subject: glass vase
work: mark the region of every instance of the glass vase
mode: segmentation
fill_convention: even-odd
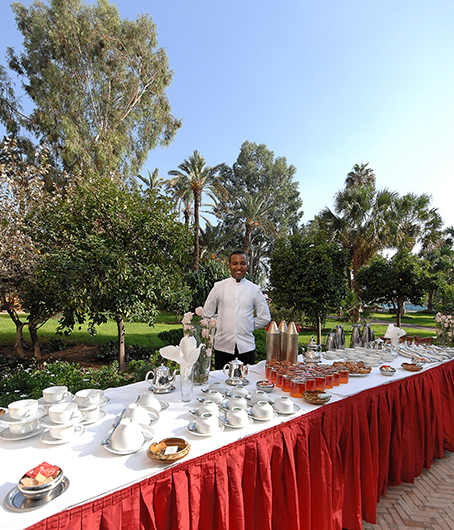
[[[211,363],[211,354],[207,354],[206,344],[201,344],[200,354],[198,360],[194,363],[193,378],[193,383],[198,386],[206,384],[208,381]]]
[[[193,390],[193,381],[194,365],[190,370],[186,367],[180,367],[180,386],[181,398],[183,402],[187,402],[191,401]]]

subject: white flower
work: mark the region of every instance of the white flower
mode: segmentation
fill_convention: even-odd
[[[182,324],[190,324],[192,320],[194,313],[190,312],[188,312],[184,314],[182,322],[184,323]]]
[[[195,309],[195,314],[198,316],[202,316],[202,314],[203,308],[200,306]]]

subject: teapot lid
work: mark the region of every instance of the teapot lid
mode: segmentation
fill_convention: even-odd
[[[232,364],[238,366],[242,366],[244,363],[242,361],[235,357],[235,359],[228,364]]]

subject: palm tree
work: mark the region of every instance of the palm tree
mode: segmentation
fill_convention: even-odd
[[[159,169],[155,168],[153,172],[147,171],[148,175],[148,178],[141,175],[137,175],[137,178],[141,181],[148,187],[149,191],[153,191],[158,190],[162,187],[164,183],[164,179],[159,176]]]
[[[339,191],[336,195],[334,201],[334,212],[327,207],[320,213],[317,219],[318,225],[323,231],[330,242],[337,241],[349,252],[349,259],[347,271],[348,286],[359,298],[359,291],[356,281],[356,274],[360,267],[368,262],[376,253],[390,245],[390,219],[393,204],[396,199],[397,194],[386,189],[377,191],[372,183],[363,185],[353,186]],[[357,321],[359,317],[359,308],[356,308],[354,316]]]
[[[191,193],[194,206],[194,240],[193,263],[193,270],[197,270],[199,261],[199,213],[201,204],[202,194],[206,193],[215,203],[220,195],[226,195],[225,188],[215,179],[216,175],[221,167],[221,165],[213,167],[209,166],[205,166],[205,160],[196,149],[191,157],[187,160],[186,159],[178,166],[178,170],[170,170],[168,174],[175,178],[169,180],[168,187],[174,190],[174,197],[185,200],[185,204],[189,204]]]
[[[368,167],[368,163],[364,164],[362,163],[359,165],[355,164],[351,171],[347,175],[345,182],[345,187],[350,188],[360,186],[367,184],[371,184],[375,187],[375,174],[373,169]]]

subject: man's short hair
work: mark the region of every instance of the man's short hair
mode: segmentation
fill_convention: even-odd
[[[247,256],[245,252],[241,250],[237,249],[239,250],[235,250],[230,254],[229,259],[229,264],[231,261],[231,257],[235,255],[244,255],[246,258],[246,262],[247,260]]]

